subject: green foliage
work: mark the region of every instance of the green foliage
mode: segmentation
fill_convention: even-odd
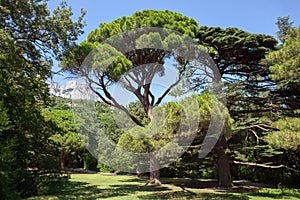
[[[122,134],[119,140],[118,145],[120,147],[124,150],[129,152],[142,153],[147,153],[153,151],[154,147],[153,145],[153,141],[149,138],[146,136],[148,135],[147,131],[144,127],[136,126],[135,126],[126,133]]]
[[[264,77],[264,71],[260,71],[260,73],[256,74],[252,74],[249,72],[254,72],[258,69],[263,68],[257,63],[264,57],[265,53],[275,48],[273,47],[277,42],[273,37],[261,34],[252,34],[248,32],[235,28],[228,28],[224,29],[217,27],[211,27],[201,26],[197,38],[199,39],[199,43],[204,46],[209,48],[211,55],[219,69],[221,75],[225,78],[225,76],[230,74],[238,77],[231,77],[234,78],[239,78],[247,76],[259,76]]]
[[[270,66],[270,71],[273,73],[270,75],[277,83],[277,89],[276,93],[281,97],[281,102],[289,109],[296,109],[300,108],[299,96],[300,92],[299,88],[300,80],[300,70],[299,72],[300,64],[300,53],[299,49],[300,33],[300,27],[298,27],[288,31],[285,37],[285,41],[280,49],[276,51],[274,51],[267,55],[266,61]]]
[[[262,62],[264,64],[268,65],[271,73],[270,76],[276,83],[276,89],[273,93],[277,98],[277,103],[283,105],[280,110],[292,110],[300,108],[299,96],[300,92],[299,88],[300,82],[300,70],[299,72],[300,64],[300,53],[299,49],[300,31],[300,27],[287,30],[284,36],[284,43],[278,47],[278,50],[270,52]]]
[[[166,11],[145,10],[143,11],[134,13],[131,17],[123,17],[116,20],[108,24],[106,23],[102,23],[99,25],[99,29],[92,31],[88,36],[88,42],[97,42],[101,43],[106,39],[114,35],[137,28],[150,27],[155,27],[166,28],[172,30],[174,30],[191,37],[194,38],[197,32],[198,28],[198,23],[194,20],[182,15],[181,14],[166,10]]]
[[[141,153],[146,153],[154,151],[160,151],[157,158],[167,158],[174,159],[174,155],[183,150],[183,148],[188,148],[186,153],[181,158],[177,160],[170,166],[161,171],[162,175],[194,178],[199,177],[208,177],[212,178],[213,174],[213,162],[210,156],[207,160],[201,160],[198,158],[201,145],[209,127],[213,115],[225,115],[224,131],[227,138],[231,137],[232,122],[233,122],[226,108],[214,97],[208,94],[203,94],[201,95],[195,95],[185,98],[178,102],[169,102],[160,107],[155,107],[153,110],[153,117],[151,123],[144,127],[136,126],[132,128],[125,133],[121,135],[118,144],[119,147],[126,151]],[[196,135],[195,130],[197,131],[196,137],[191,145],[179,142],[181,137],[183,140]],[[197,123],[196,128],[197,129],[190,130],[188,128],[193,122]],[[193,103],[197,102],[198,109],[194,109]],[[167,148],[172,144],[172,148]],[[196,117],[200,115],[200,118]],[[190,145],[188,147],[184,145]],[[166,151],[163,149],[169,149]]]
[[[77,71],[79,67],[86,57],[93,49],[96,45],[93,44],[85,41],[80,44],[70,49],[64,53],[64,57],[60,64],[62,67],[66,66],[70,66],[73,68],[75,68],[74,71]]]
[[[136,56],[139,52],[119,52],[111,45],[120,42],[117,36],[125,31],[132,31],[127,34],[134,34],[136,38],[136,46],[131,50],[141,48],[141,49],[154,47],[154,49],[147,53],[147,50],[143,50],[145,53],[143,62],[154,63],[157,59],[160,63],[161,56],[160,54],[164,55],[166,53],[157,50],[158,47],[163,48],[163,42],[164,38],[157,37],[159,33],[146,34],[133,31],[135,28],[154,27],[166,28],[177,31],[187,36],[194,38],[198,29],[198,25],[196,21],[177,13],[169,11],[161,11],[147,10],[135,13],[129,17],[122,17],[108,24],[106,23],[101,23],[99,28],[89,33],[87,40],[83,42],[78,46],[65,53],[64,58],[60,64],[64,70],[68,70],[77,75],[80,66],[85,60],[85,65],[90,70],[106,71],[105,75],[109,80],[116,81],[126,72],[133,67],[137,65],[146,64],[144,63],[137,63],[137,58]],[[151,61],[147,61],[146,56],[150,57],[154,55],[155,57]],[[107,38],[109,40],[102,44]],[[158,51],[158,55],[154,53]],[[121,54],[126,53],[126,55]]]
[[[10,128],[9,125],[10,124],[8,119],[7,112],[7,111],[4,106],[2,100],[0,103],[0,132],[1,132]]]
[[[143,107],[142,103],[138,101],[134,102],[131,102],[127,105],[128,111],[134,115],[138,120],[142,122],[142,124],[147,125],[149,122],[149,120],[147,116]]]
[[[49,102],[46,80],[51,76],[51,70],[53,56],[60,59],[63,52],[73,46],[74,42],[81,33],[82,23],[82,15],[76,23],[71,20],[72,12],[63,1],[51,16],[46,2],[41,0],[33,1],[1,1],[0,6],[0,42],[1,46],[0,53],[0,113],[1,111],[0,146],[1,150],[0,157],[1,162],[0,167],[1,176],[0,183],[1,186],[0,193],[1,198],[6,199],[15,199],[19,196],[23,197],[42,192],[43,187],[40,187],[40,181],[39,176],[52,174],[55,178],[61,175],[57,167],[57,148],[53,142],[49,139],[57,127],[52,123],[47,123],[41,113],[41,106]],[[47,182],[50,182],[50,175]]]
[[[103,102],[108,104],[117,110],[112,112],[122,112],[128,116],[120,119],[118,123],[125,126],[128,132],[119,137],[109,137],[113,142],[117,141],[120,147],[127,151],[147,152],[159,149],[164,146],[173,145],[171,141],[175,134],[179,124],[178,119],[172,118],[177,114],[166,114],[166,123],[162,122],[164,127],[161,131],[157,132],[159,125],[151,115],[156,116],[160,112],[169,112],[163,105],[163,111],[151,110],[155,107],[158,107],[165,95],[161,97],[156,97],[150,87],[155,76],[163,76],[165,72],[165,59],[174,58],[174,62],[178,62],[174,66],[181,78],[186,70],[186,62],[183,58],[183,53],[191,42],[184,37],[174,34],[167,35],[162,29],[158,29],[150,34],[147,28],[152,27],[156,27],[169,29],[177,31],[185,36],[195,37],[198,29],[198,25],[196,21],[177,13],[166,11],[161,11],[145,10],[147,11],[137,12],[129,17],[122,17],[108,24],[104,23],[100,24],[99,29],[92,31],[88,36],[87,40],[65,54],[65,56],[61,63],[63,70],[67,70],[79,77],[86,79],[89,83],[90,87],[97,86],[98,91],[93,91],[99,96]],[[143,111],[142,115],[139,109],[131,109],[136,105],[130,105],[126,107],[117,102],[111,93],[110,88],[117,81],[121,82],[123,87],[135,95],[141,104]],[[114,135],[107,132],[109,125],[115,126],[111,122],[111,117],[109,113],[98,115],[103,119],[108,119],[107,122],[101,122],[100,127],[94,131],[88,130],[89,133],[100,133],[95,140],[100,142],[101,134],[110,135]],[[94,152],[110,152],[109,144],[100,144],[104,145]],[[126,30],[125,42],[123,37],[117,37]],[[127,35],[133,42],[126,43]],[[130,162],[123,155],[124,163]],[[144,138],[136,141],[135,136],[139,138]],[[153,136],[151,141],[147,136]],[[170,155],[176,153],[176,152],[168,152]],[[173,52],[169,51],[171,49],[177,49]],[[134,124],[130,123],[128,119],[132,120]],[[189,123],[184,125],[189,128]],[[178,44],[184,45],[178,48]],[[187,131],[187,137],[191,133]],[[148,120],[143,116],[147,115]],[[137,28],[146,28],[141,30]],[[174,105],[165,105],[171,107]],[[118,154],[123,152],[114,152]],[[91,50],[88,55],[88,50]]]
[[[128,121],[124,115],[122,118],[123,119],[116,119],[116,116],[121,116],[117,114],[115,115],[114,113],[107,104],[103,103],[99,102],[101,103],[97,103],[96,108],[97,115],[99,122],[99,126],[101,127],[101,131],[110,139],[114,142],[117,143],[119,138],[122,133],[117,123],[115,122],[121,122],[118,120]]]
[[[282,46],[279,50],[269,53],[267,57],[266,58],[270,65],[271,65],[270,69],[272,73],[271,77],[275,80],[277,81],[281,81],[283,80],[292,82],[297,81],[299,81],[300,75],[299,69],[300,65],[300,52],[299,48],[300,34],[300,25],[298,28],[292,29],[287,32],[286,39]]]
[[[295,171],[299,168],[299,137],[298,139],[299,125],[298,118],[294,116],[295,117],[284,117],[274,122],[268,122],[269,125],[265,128],[275,127],[266,131],[254,127],[257,125],[259,127],[267,121],[261,121],[262,118],[255,118],[252,120],[256,120],[256,124],[250,123],[240,130],[235,130],[233,135],[235,135],[229,143],[229,153],[233,159],[244,162],[262,163],[268,166],[276,166],[285,165],[291,169],[273,169],[258,167],[233,165],[232,168],[233,176],[237,179],[245,179],[259,182],[263,182],[276,184],[281,183],[290,187],[298,187],[299,174]],[[273,176],[275,172],[277,175]],[[239,136],[241,140],[238,140]]]
[[[118,145],[127,150],[132,152],[136,152],[140,153],[144,152],[151,152],[160,149],[170,143],[173,138],[178,132],[181,120],[184,121],[181,116],[182,111],[181,105],[174,102],[170,102],[165,104],[161,107],[155,107],[152,112],[153,112],[153,116],[152,120],[150,124],[143,127],[139,126],[135,126],[129,130],[121,136]]]
[[[84,148],[83,144],[80,139],[77,128],[74,122],[74,117],[73,113],[69,110],[59,110],[53,109],[49,108],[51,109],[44,109],[43,112],[43,117],[44,115],[46,121],[54,124],[58,127],[57,132],[50,137],[50,139],[54,141],[58,146],[59,150],[64,153],[63,154],[64,158],[60,158],[66,161],[70,158],[70,156],[78,155],[78,154],[84,150]]]
[[[70,110],[72,101],[71,99],[63,98],[59,97],[56,97],[51,99],[52,100],[51,105],[50,104],[51,109],[58,110]]]
[[[200,178],[215,178],[215,161],[216,157],[215,152],[212,148],[212,152],[208,154],[205,158],[201,159],[199,157],[199,151],[204,144],[204,140],[207,135],[208,129],[214,127],[214,123],[218,123],[223,122],[223,132],[222,132],[227,140],[232,136],[232,125],[233,121],[229,114],[227,108],[215,97],[207,93],[203,93],[203,94],[191,97],[196,98],[199,108],[197,111],[199,115],[198,126],[197,134],[192,144],[188,146],[187,150],[181,157],[173,166],[179,169],[177,174],[181,177]],[[218,118],[220,120],[213,121]],[[196,116],[196,113],[191,114]]]
[[[135,13],[129,17],[122,17],[108,24],[102,23],[99,28],[91,32],[86,40],[78,46],[66,53],[64,58],[61,63],[62,68],[73,73],[73,74],[87,79],[91,87],[98,85],[103,92],[96,92],[97,95],[106,103],[125,112],[137,125],[144,125],[132,115],[111,96],[109,89],[114,82],[121,81],[126,89],[135,94],[138,99],[143,105],[145,112],[149,113],[150,107],[154,107],[154,98],[150,90],[150,86],[155,75],[163,76],[165,70],[163,65],[166,58],[172,56],[180,64],[175,67],[179,70],[183,68],[184,62],[180,57],[179,52],[174,52],[171,56],[169,51],[163,50],[165,47],[169,49],[177,42],[185,43],[184,39],[178,40],[172,34],[168,36],[159,29],[153,29],[157,31],[148,34],[148,29],[139,30],[135,28],[145,28],[154,27],[167,28],[177,31],[182,34],[194,38],[198,29],[198,25],[196,21],[177,13],[169,11],[159,11],[147,10]],[[122,37],[117,36],[125,31],[129,31],[126,34],[135,42],[126,44]],[[135,71],[132,75],[141,77],[129,77],[132,71]],[[144,83],[143,90],[134,87],[142,87]],[[133,81],[133,84],[128,83],[128,80]],[[143,70],[139,69],[139,66],[143,66]],[[127,75],[122,77],[122,80],[120,80],[121,75]],[[79,70],[80,66],[85,70]],[[92,73],[95,77],[90,77]],[[94,81],[95,78],[99,80]]]
[[[290,157],[277,148],[271,148],[263,139],[266,134],[274,130],[272,127],[272,121],[277,120],[283,112],[280,112],[286,110],[290,113],[294,109],[299,108],[299,78],[297,78],[299,66],[297,66],[299,58],[297,44],[297,29],[287,30],[291,28],[291,24],[284,20],[279,22],[282,29],[279,31],[286,31],[284,43],[280,49],[275,51],[277,42],[273,37],[261,34],[252,34],[235,28],[201,27],[197,36],[199,43],[208,49],[220,72],[221,77],[224,82],[227,101],[227,106],[232,117],[235,121],[233,134],[229,141],[229,150],[227,150],[231,157],[239,160],[257,163],[278,164],[288,163],[288,166],[296,166],[298,153],[294,152]],[[262,169],[242,166],[240,167],[234,166],[233,173],[235,177],[240,178],[246,177],[253,180],[286,181],[285,176],[292,181],[293,177],[292,172],[286,172],[280,171],[281,175],[276,177],[272,177],[272,170]],[[271,134],[275,136],[278,134],[278,138],[271,139],[280,141],[279,133]],[[298,138],[294,134],[292,138]],[[289,36],[289,32],[294,34]],[[263,60],[267,54],[266,60]],[[289,143],[286,140],[285,145]]]
[[[219,27],[208,27],[205,26],[201,27],[197,36],[201,45],[207,48],[218,69],[225,86],[224,91],[226,93],[227,105],[231,115],[235,119],[244,119],[248,117],[245,115],[254,115],[263,112],[268,112],[266,108],[273,109],[269,103],[273,96],[269,94],[270,89],[269,87],[271,84],[268,76],[269,72],[268,67],[260,63],[265,56],[266,53],[274,49],[277,42],[276,39],[270,36],[262,34],[254,34],[235,28],[229,28],[223,29]]]
[[[268,142],[268,144],[275,148],[277,148],[289,150],[295,150],[299,149],[300,141],[300,118],[298,117],[285,117],[273,123],[274,126],[280,130],[269,133],[264,139]]]
[[[16,156],[14,151],[13,150],[14,143],[15,141],[14,139],[6,140],[3,139],[5,131],[11,129],[10,124],[7,113],[7,111],[4,107],[2,100],[0,103],[0,181],[0,195],[1,195],[3,199],[13,199],[17,197],[15,193],[14,188],[12,187],[16,178],[16,173],[14,173],[14,171],[11,167],[16,161]]]
[[[115,170],[110,167],[109,167],[104,164],[100,162],[98,162],[97,169],[100,171],[98,172],[105,173],[111,173],[115,171]]]
[[[299,54],[299,39],[300,27],[292,28],[288,17],[279,18],[277,24],[279,28],[278,35],[279,39],[284,43],[280,45],[277,50],[272,51],[266,55],[266,59],[262,60],[261,64],[268,66],[270,71],[269,77],[275,82],[275,87],[271,88],[269,95],[271,101],[274,102],[271,107],[273,111],[277,112],[275,116],[272,117],[268,116],[273,122],[268,124],[277,128],[279,130],[270,129],[266,135],[265,133],[262,137],[268,146],[270,159],[262,158],[261,162],[268,161],[271,163],[279,165],[284,164],[292,169],[290,170],[281,170],[277,179],[273,177],[271,173],[266,172],[267,177],[266,179],[289,185],[297,185],[297,179],[299,179],[299,174],[292,170],[299,168],[299,124],[299,117],[295,110],[300,108],[299,97],[300,92],[299,87]],[[274,155],[273,152],[281,152],[281,154]],[[263,157],[268,156],[265,153]]]

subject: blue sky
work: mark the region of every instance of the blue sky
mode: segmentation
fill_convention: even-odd
[[[225,28],[230,27],[236,27],[252,33],[261,33],[276,36],[277,28],[275,24],[277,17],[289,15],[292,22],[294,20],[294,26],[299,26],[300,22],[300,0],[226,0],[210,0],[206,1],[202,0],[121,0],[80,0],[67,0],[67,3],[71,6],[76,18],[79,15],[81,7],[87,11],[85,19],[87,26],[84,28],[85,34],[80,37],[78,42],[84,41],[88,33],[97,28],[101,22],[109,22],[120,17],[132,15],[135,11],[139,11],[148,9],[161,10],[169,10],[181,13],[198,21],[199,25],[213,26],[217,26]],[[54,8],[59,4],[60,0],[50,0],[48,4],[50,9]],[[64,84],[66,81],[63,76],[54,76],[54,81]],[[59,69],[56,65],[53,71],[58,71]]]

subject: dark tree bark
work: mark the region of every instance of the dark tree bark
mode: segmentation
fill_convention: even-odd
[[[227,155],[225,154],[226,144],[227,143],[224,134],[222,134],[215,148],[216,152],[216,164],[217,174],[220,188],[221,187],[230,187],[232,186],[232,182],[230,170],[230,163]]]

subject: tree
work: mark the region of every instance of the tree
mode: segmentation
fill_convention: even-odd
[[[172,146],[172,148],[166,148],[167,150],[166,154],[158,154],[157,158],[160,160],[160,164],[165,164],[164,159],[167,155],[171,161],[182,165],[186,164],[189,165],[195,162],[199,167],[203,162],[203,160],[199,158],[198,152],[201,147],[206,146],[205,141],[209,131],[210,127],[215,125],[211,122],[213,118],[220,118],[220,116],[225,116],[225,119],[223,132],[226,140],[230,138],[231,134],[231,127],[232,121],[227,110],[222,108],[222,103],[217,100],[214,96],[207,94],[202,94],[200,95],[193,95],[185,98],[178,102],[169,102],[163,105],[162,109],[154,108],[155,115],[163,116],[156,125],[163,126],[160,128],[154,128],[152,123],[144,127],[136,126],[121,135],[118,144],[118,146],[127,151],[136,152],[150,152],[168,146]],[[227,163],[219,163],[222,158],[217,158],[214,163],[219,180],[220,185],[223,185],[226,181],[231,182],[230,174],[224,175],[221,166]],[[191,121],[195,121],[194,119],[184,120],[185,112],[190,112],[191,116],[202,116],[197,120],[197,131],[196,135],[183,128],[189,126]],[[193,137],[193,143],[184,142],[187,137]],[[188,163],[183,163],[175,156],[180,151],[181,159]],[[196,100],[198,108],[194,110],[191,104],[196,103],[192,100]],[[176,138],[181,138],[181,143],[173,139]],[[187,170],[184,166],[179,170]],[[219,148],[212,150],[220,152]],[[158,120],[158,116],[152,119]],[[147,137],[150,133],[153,137]],[[226,167],[230,168],[228,162]],[[132,168],[136,168],[136,163]],[[190,153],[190,157],[186,155]],[[159,158],[163,155],[163,159]],[[155,129],[157,132],[153,133]],[[177,132],[181,129],[180,133]],[[219,123],[222,120],[218,120]],[[183,175],[185,172],[181,172]],[[136,158],[141,160],[141,158]],[[168,169],[163,170],[167,171]]]
[[[284,43],[285,42],[285,38],[289,30],[293,28],[292,27],[293,22],[289,22],[290,18],[289,16],[284,16],[286,17],[278,17],[276,24],[277,25],[279,30],[275,33],[277,33],[277,37],[278,37],[280,41]]]
[[[135,125],[123,134],[121,136],[118,142],[118,147],[128,152],[134,152],[142,154],[138,155],[132,159],[133,169],[137,169],[137,171],[145,171],[147,170],[142,170],[145,163],[147,168],[148,163],[145,159],[147,159],[147,153],[150,153],[150,163],[151,171],[155,171],[155,173],[161,173],[157,169],[169,164],[170,160],[173,161],[182,150],[180,143],[181,138],[185,138],[190,137],[194,133],[189,133],[188,130],[184,130],[183,126],[188,126],[188,124],[183,125],[179,122],[185,122],[184,112],[187,112],[187,110],[183,111],[183,107],[182,102],[174,103],[176,102],[169,102],[160,107],[155,107],[152,112],[153,117],[151,123],[147,124],[143,127]],[[156,153],[154,158],[152,152]],[[144,152],[144,158],[141,158]],[[139,111],[137,108],[135,112]],[[190,100],[189,103],[193,103]],[[182,130],[179,130],[180,126]]]
[[[4,175],[4,179],[0,178],[1,185],[5,185],[4,190],[1,190],[1,197],[8,199],[15,199],[18,194],[24,197],[37,193],[42,192],[38,178],[46,175],[57,169],[57,166],[53,166],[55,162],[56,147],[49,139],[53,132],[52,128],[56,126],[50,123],[46,123],[41,113],[41,106],[48,102],[48,95],[46,79],[51,77],[51,71],[52,61],[54,57],[60,59],[64,51],[73,46],[78,36],[82,33],[81,29],[83,26],[82,20],[83,14],[76,23],[71,20],[72,13],[64,1],[51,15],[45,1],[23,1],[1,1],[0,8],[0,43],[1,47],[0,52],[0,101],[8,122],[7,126],[2,125],[0,129],[1,151],[1,160],[7,159],[6,166],[0,168]]]
[[[71,111],[69,110],[60,110],[54,109],[48,108],[50,109],[44,109],[42,114],[45,118],[46,122],[51,122],[57,125],[58,129],[57,133],[51,136],[50,139],[54,141],[55,143],[59,145],[60,155],[60,165],[62,169],[65,169],[66,163],[66,161],[70,160],[72,162],[70,158],[71,155],[76,155],[78,156],[84,149],[84,147],[80,139],[80,137],[76,126],[74,122],[74,117]],[[72,163],[69,163],[70,166]]]
[[[1,194],[4,198],[11,199],[17,198],[18,193],[22,196],[27,196],[45,191],[40,187],[44,183],[40,183],[38,178],[50,173],[56,176],[58,176],[56,156],[56,146],[49,139],[54,132],[55,125],[51,123],[46,123],[41,113],[41,109],[39,104],[32,102],[32,93],[28,90],[24,90],[20,86],[19,88],[12,84],[15,80],[2,79],[1,85],[1,89],[5,89],[3,94],[1,91],[1,98],[3,107],[6,114],[7,122],[6,126],[2,127],[0,132],[1,148],[1,159],[5,165],[0,167],[4,177],[1,181],[1,185],[5,185],[3,193]],[[51,181],[49,177],[49,185]]]
[[[224,91],[226,95],[227,103],[227,107],[234,121],[234,132],[228,143],[231,150],[231,156],[237,158],[238,156],[237,152],[241,152],[244,147],[244,139],[249,131],[253,131],[251,127],[261,124],[269,125],[269,121],[258,120],[263,115],[268,114],[271,116],[275,110],[271,103],[273,98],[269,94],[270,88],[274,87],[275,83],[270,79],[268,66],[264,65],[260,63],[265,56],[265,54],[274,49],[277,42],[273,37],[261,34],[254,34],[235,28],[229,28],[223,29],[219,27],[210,27],[202,26],[197,34],[198,42],[208,50],[211,56],[220,72],[220,75],[224,84]],[[220,154],[223,155],[222,149],[227,146],[226,141],[221,138],[216,148],[221,150]],[[221,170],[225,175],[231,173],[228,168]],[[227,182],[224,186],[228,186],[230,182]],[[228,163],[229,161],[223,160],[222,162]],[[217,148],[219,144],[221,148]],[[223,159],[227,158],[223,156]]]
[[[162,31],[164,29],[156,29],[153,31],[145,27],[155,27],[171,29],[179,32],[184,35],[194,38],[198,29],[198,25],[196,21],[177,13],[166,11],[160,11],[146,10],[148,11],[136,12],[130,17],[122,17],[108,24],[102,23],[99,29],[92,31],[88,36],[87,40],[77,47],[66,53],[64,59],[61,63],[64,70],[68,70],[75,75],[82,77],[86,79],[90,87],[100,98],[104,102],[124,112],[140,127],[145,125],[124,106],[117,101],[110,92],[108,88],[115,83],[121,78],[121,82],[124,88],[135,95],[138,101],[140,101],[146,114],[150,123],[152,119],[152,109],[156,106],[160,104],[173,87],[177,84],[192,66],[180,51],[180,47],[189,46],[187,37],[181,37],[175,34],[167,34]],[[170,58],[174,58],[178,74],[178,80],[165,91],[160,96],[156,97],[151,90],[151,84],[155,76],[163,76],[165,71],[164,62]],[[150,176],[156,183],[160,184],[158,170],[151,171]],[[118,34],[127,31],[122,37],[118,38]],[[123,36],[125,37],[125,41],[119,41]],[[88,55],[88,52],[90,60],[85,59]],[[135,28],[144,28],[139,30]],[[85,64],[81,65],[85,60]],[[90,53],[93,48],[95,49]],[[90,77],[91,73],[93,77]]]
[[[300,53],[299,48],[300,30],[300,26],[296,27],[298,28],[291,29],[287,32],[285,36],[285,40],[282,46],[278,50],[270,52],[266,57],[264,61],[270,68],[271,73],[270,76],[277,84],[277,88],[274,92],[278,97],[278,104],[285,104],[285,110],[292,110],[299,109],[300,107],[299,97],[300,93],[299,87],[300,81],[300,70],[299,72],[300,64],[300,57],[299,59]]]
[[[270,72],[268,66],[261,64],[261,60],[265,58],[265,54],[273,50],[277,42],[273,37],[261,34],[252,34],[236,28],[228,28],[224,29],[217,27],[205,27],[201,27],[197,36],[200,44],[207,48],[219,71],[225,86],[224,91],[226,92],[227,106],[232,117],[235,119],[236,123],[241,123],[241,128],[243,123],[247,123],[247,119],[251,123],[255,122],[255,120],[251,121],[248,116],[253,115],[250,118],[267,113],[271,115],[277,111],[272,105],[274,96],[270,94],[271,88],[277,84],[269,77]]]
[[[291,179],[284,181],[288,184],[299,177],[298,165],[299,149],[298,143],[299,137],[298,128],[299,130],[299,115],[300,101],[299,103],[300,92],[299,88],[300,82],[300,58],[299,60],[300,53],[299,49],[300,27],[295,28],[291,28],[292,23],[288,23],[289,17],[279,18],[277,23],[279,26],[279,32],[282,33],[283,43],[279,46],[277,50],[270,52],[262,62],[269,66],[270,72],[270,77],[276,82],[276,86],[272,92],[276,98],[276,102],[279,106],[280,114],[274,121],[272,124],[276,129],[265,136],[264,139],[272,148],[284,153],[280,159],[283,160],[284,165],[280,163],[282,167],[289,170],[285,175],[285,179]],[[281,29],[285,29],[284,33]]]
[[[264,162],[267,163],[271,160],[276,164],[276,155],[278,155],[278,150],[271,149],[263,139],[264,135],[271,131],[278,130],[272,126],[272,121],[277,120],[283,110],[292,110],[298,108],[298,103],[297,98],[299,94],[297,85],[299,81],[297,79],[297,65],[292,65],[298,62],[297,55],[298,51],[294,49],[288,54],[282,50],[276,51],[276,41],[273,37],[260,34],[253,34],[234,28],[223,29],[216,27],[200,27],[200,31],[198,36],[200,44],[206,46],[219,69],[222,77],[225,83],[225,89],[227,92],[227,106],[231,115],[235,120],[233,137],[228,141],[230,152],[232,156],[243,161],[252,160],[251,166],[259,166],[254,163]],[[283,79],[277,79],[283,74],[287,74],[286,82],[294,82],[286,88],[290,88],[289,91],[283,88],[284,83]],[[292,67],[283,71],[279,72],[282,66],[281,62]],[[266,164],[259,164],[260,167],[272,168],[273,166]],[[290,43],[286,33],[284,43],[282,47],[287,45],[286,42]],[[278,64],[275,62],[272,64],[271,60],[277,58]],[[232,161],[236,164],[241,164],[242,162]],[[266,55],[267,63],[264,59]],[[290,41],[298,41],[294,39]],[[291,78],[288,74],[292,74]],[[269,158],[273,156],[273,160]]]

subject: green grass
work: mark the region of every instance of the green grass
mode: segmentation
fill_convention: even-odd
[[[110,200],[115,199],[127,199],[131,200],[138,199],[207,199],[221,200],[225,199],[234,200],[254,200],[289,199],[291,200],[300,199],[300,190],[295,190],[281,189],[265,190],[249,193],[243,193],[220,191],[211,189],[207,189],[185,188],[185,190],[172,184],[165,184],[156,187],[152,186],[144,186],[147,180],[138,178],[131,176],[114,176],[95,174],[72,174],[71,177],[70,182],[65,183],[65,185],[58,185],[51,195],[34,197],[29,198],[26,200],[57,200],[55,199],[64,200],[82,199],[85,200],[108,199]]]

